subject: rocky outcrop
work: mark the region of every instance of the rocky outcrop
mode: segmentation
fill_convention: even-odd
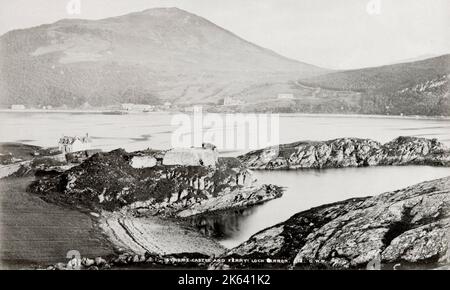
[[[357,167],[383,165],[417,165],[450,166],[450,153],[449,149],[435,139],[429,139],[413,137],[399,137],[394,140],[385,144],[380,143],[369,139],[347,138],[343,138],[320,142],[312,142],[308,141],[282,145],[254,151],[238,157],[241,162],[251,169],[264,169],[268,170],[287,169],[291,169]]]
[[[70,163],[81,163],[90,157],[102,151],[99,149],[88,149],[86,150],[79,151],[73,152],[71,152],[64,154],[66,161]]]
[[[225,261],[236,260],[241,263],[225,263],[227,267],[271,267],[273,260],[284,260],[288,262],[280,267],[317,268],[366,268],[369,263],[380,263],[380,267],[389,269],[417,267],[424,268],[444,267],[450,265],[450,177],[447,177],[414,185],[401,190],[385,193],[374,197],[358,198],[321,206],[296,214],[286,221],[259,232],[242,244],[231,250],[222,257]],[[211,268],[225,267],[223,264],[214,263]],[[259,264],[249,265],[251,261],[259,258]]]
[[[144,168],[153,167],[157,165],[157,160],[155,157],[151,156],[136,156],[132,158],[130,164],[133,168]]]
[[[46,172],[52,172],[56,170],[64,171],[63,166],[67,165],[65,157],[61,152],[54,148],[44,148],[36,146],[18,143],[0,143],[0,178],[11,177],[16,177],[31,176],[39,172],[43,173]]]
[[[91,157],[81,164],[57,175],[39,179],[30,185],[29,191],[37,194],[47,201],[91,209],[101,209],[110,211],[121,210],[143,214],[174,216],[180,216],[184,217],[205,212],[250,206],[281,196],[281,189],[275,186],[261,185],[256,183],[251,174],[236,158],[219,158],[214,167],[201,165],[194,166],[172,165],[157,164],[151,167],[146,167],[142,161],[146,153],[152,159],[161,160],[161,152],[156,151],[128,153],[121,149],[105,153],[98,153]]]
[[[196,166],[210,166],[215,167],[218,161],[218,157],[219,155],[217,150],[210,148],[174,148],[166,152],[163,158],[163,165],[173,165]]]
[[[18,172],[21,167],[25,166],[30,162],[28,161],[23,161],[25,162],[21,162],[5,165],[0,165],[0,179],[3,178],[11,176]]]
[[[191,252],[187,253],[167,254],[164,255],[151,252],[146,252],[142,254],[134,254],[126,253],[111,257],[97,257],[93,258],[85,257],[74,257],[66,263],[61,262],[44,268],[47,270],[96,270],[119,269],[150,269],[153,267],[156,269],[177,267],[199,269],[206,269],[209,263],[214,260],[212,257],[204,254]]]

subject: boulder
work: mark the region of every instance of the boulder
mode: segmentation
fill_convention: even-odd
[[[107,262],[104,258],[100,257],[96,257],[94,260],[96,266],[105,266],[103,265],[107,264]]]
[[[81,264],[85,267],[89,267],[95,264],[95,260],[87,258],[83,258],[81,262]]]
[[[208,166],[215,167],[217,163],[218,159],[218,153],[215,149],[201,148],[175,148],[166,152],[163,159],[163,165],[171,165],[194,166]]]
[[[151,156],[135,156],[131,158],[130,165],[134,168],[145,168],[152,167],[157,165],[157,161],[155,157]]]

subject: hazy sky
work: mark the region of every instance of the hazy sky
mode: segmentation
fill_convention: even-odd
[[[178,7],[204,17],[217,24],[252,42],[275,51],[285,56],[324,67],[342,69],[382,65],[399,61],[450,53],[450,0],[285,0],[0,0],[0,35],[12,29],[29,27],[56,21],[62,18],[74,18],[97,19],[129,13],[155,7]],[[66,6],[69,1],[81,1],[81,12],[78,16],[67,14]],[[369,10],[367,8],[368,2],[375,3]]]

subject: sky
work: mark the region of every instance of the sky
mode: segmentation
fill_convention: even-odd
[[[157,7],[177,7],[203,17],[249,41],[274,51],[289,58],[332,69],[349,69],[383,65],[409,60],[420,59],[450,53],[450,0],[279,0],[0,0],[0,34],[14,29],[25,28],[53,22],[65,18],[99,19]],[[68,12],[67,3],[77,1],[81,4],[79,12],[74,5]]]

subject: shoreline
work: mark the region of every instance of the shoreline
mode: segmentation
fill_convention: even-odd
[[[313,118],[317,117],[328,118],[360,118],[383,119],[395,119],[418,120],[429,120],[450,121],[450,116],[436,116],[414,115],[406,115],[402,116],[398,115],[388,115],[366,114],[356,114],[312,113],[279,113],[241,112],[230,113],[222,112],[209,112],[205,111],[204,113],[211,114],[225,115],[232,114],[277,114],[283,117],[309,117]],[[111,111],[115,111],[115,110],[105,109],[82,110],[78,109],[70,109],[66,110],[60,109],[45,110],[41,109],[28,109],[22,110],[0,109],[0,113],[50,113],[87,114],[106,114]],[[153,114],[157,113],[162,114],[173,113],[189,115],[193,113],[173,110],[144,112],[138,111],[127,111],[117,110],[126,114],[122,115]]]
[[[67,110],[59,109],[46,110],[40,109],[32,109],[18,110],[4,109],[0,109],[0,113],[25,113],[23,114],[30,113],[50,113],[48,114],[56,113],[65,114],[63,113],[72,114],[102,114],[107,115],[112,112],[118,111],[119,112],[124,113],[123,115],[146,114],[154,113],[158,113],[165,114],[173,111],[155,111],[147,112],[135,111],[115,110],[107,109],[101,110],[103,109],[83,110],[71,109]],[[116,115],[121,115],[120,113]]]

